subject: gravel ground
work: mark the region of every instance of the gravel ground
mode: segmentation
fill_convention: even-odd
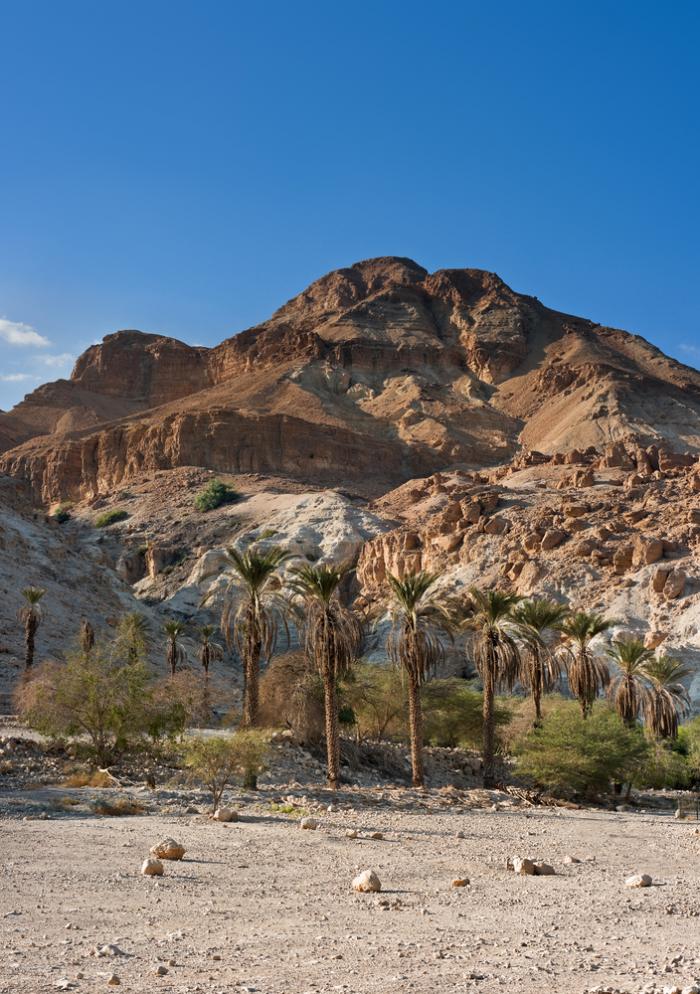
[[[252,802],[232,794],[230,800],[240,805],[242,820],[225,826],[200,815],[164,814],[114,818],[86,817],[77,791],[60,790],[61,803],[51,808],[51,791],[36,794],[41,808],[55,811],[47,820],[6,817],[0,820],[2,872],[0,896],[0,993],[31,994],[59,989],[89,992],[108,990],[110,973],[116,974],[124,991],[287,994],[333,992],[510,992],[661,991],[700,982],[700,836],[695,822],[676,821],[670,815],[541,808],[472,808],[470,791],[451,799],[442,792],[347,790],[337,796],[338,811],[326,812],[331,795],[307,797],[307,811],[323,811],[317,831],[301,831],[298,817],[305,809],[280,810],[283,787]],[[169,835],[188,849],[184,861],[166,863],[163,878],[144,878],[138,871],[151,846]],[[511,855],[551,862],[555,876],[520,877],[505,868]],[[382,894],[356,895],[349,885],[358,871],[372,868],[381,877]],[[650,873],[655,885],[638,891],[624,887],[626,876]],[[116,955],[97,957],[94,948],[117,945]],[[452,888],[454,877],[469,877],[469,887]],[[361,837],[377,830],[385,834],[381,841]],[[27,810],[30,796],[10,799]],[[484,803],[483,792],[473,792],[473,803]],[[359,829],[359,839],[346,838],[348,829]],[[566,864],[567,854],[582,862]]]

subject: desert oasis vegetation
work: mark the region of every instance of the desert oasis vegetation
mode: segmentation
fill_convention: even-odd
[[[6,154],[0,158],[0,871],[0,994],[97,993],[115,988],[142,994],[700,994],[700,348],[697,336],[697,205],[698,9],[682,0],[668,13],[645,4],[579,7],[507,0],[497,12],[472,3],[333,5],[142,3],[0,3]]]

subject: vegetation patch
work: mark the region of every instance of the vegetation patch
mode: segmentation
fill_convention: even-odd
[[[103,513],[96,518],[94,523],[97,528],[104,528],[128,518],[129,514],[125,509],[115,508]]]
[[[219,480],[212,480],[207,485],[200,493],[196,495],[194,503],[197,510],[201,512],[207,512],[215,509],[225,504],[234,503],[241,499],[241,494],[228,485]]]

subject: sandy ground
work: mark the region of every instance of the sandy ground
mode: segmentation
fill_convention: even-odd
[[[321,815],[318,831],[301,831],[296,815],[273,811],[269,795],[241,809],[242,821],[224,826],[197,815],[155,815],[120,818],[60,816],[45,820],[2,819],[2,877],[0,896],[0,991],[4,994],[33,994],[60,988],[86,992],[107,990],[109,973],[117,974],[125,991],[293,994],[300,992],[510,992],[659,991],[700,981],[700,840],[696,823],[675,821],[669,815],[552,809],[505,810],[469,809],[467,793],[449,809],[436,793],[392,792],[392,796],[356,791],[338,796],[339,810]],[[163,879],[141,877],[139,869],[151,846],[170,834],[188,848],[183,862],[166,864]],[[546,860],[557,869],[553,877],[518,877],[504,867],[513,854]],[[383,883],[382,894],[356,895],[349,885],[357,871],[374,868]],[[624,887],[627,875],[643,872],[651,874],[656,885],[640,891]],[[345,837],[350,828],[384,832],[384,840]],[[115,957],[97,958],[92,950],[109,943],[120,947]],[[470,886],[456,890],[450,883],[455,876],[469,876]],[[567,853],[583,860],[567,866]]]

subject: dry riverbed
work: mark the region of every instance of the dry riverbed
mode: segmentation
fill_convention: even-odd
[[[80,790],[41,791],[1,798],[0,993],[29,994],[64,989],[90,994],[117,988],[140,992],[297,994],[395,992],[506,992],[665,991],[700,983],[700,840],[696,822],[674,820],[673,815],[508,806],[494,811],[482,791],[463,791],[451,798],[440,791],[349,789],[334,797],[321,791],[295,795],[285,804],[285,787],[267,787],[256,796],[230,794],[227,801],[240,809],[241,821],[223,825],[174,805],[162,805],[158,813],[131,817],[98,817],[87,812]],[[182,862],[166,862],[163,878],[143,878],[139,869],[151,846],[170,835],[188,850]],[[514,855],[552,863],[554,876],[517,876],[505,866]],[[383,883],[380,894],[355,894],[350,887],[354,875],[372,868]],[[625,887],[626,876],[650,873],[655,885],[635,890]],[[312,813],[320,823],[314,832],[299,829],[300,815]],[[21,819],[33,801],[51,817]],[[452,888],[452,879],[466,877],[470,885]],[[94,950],[114,946],[99,957]]]

